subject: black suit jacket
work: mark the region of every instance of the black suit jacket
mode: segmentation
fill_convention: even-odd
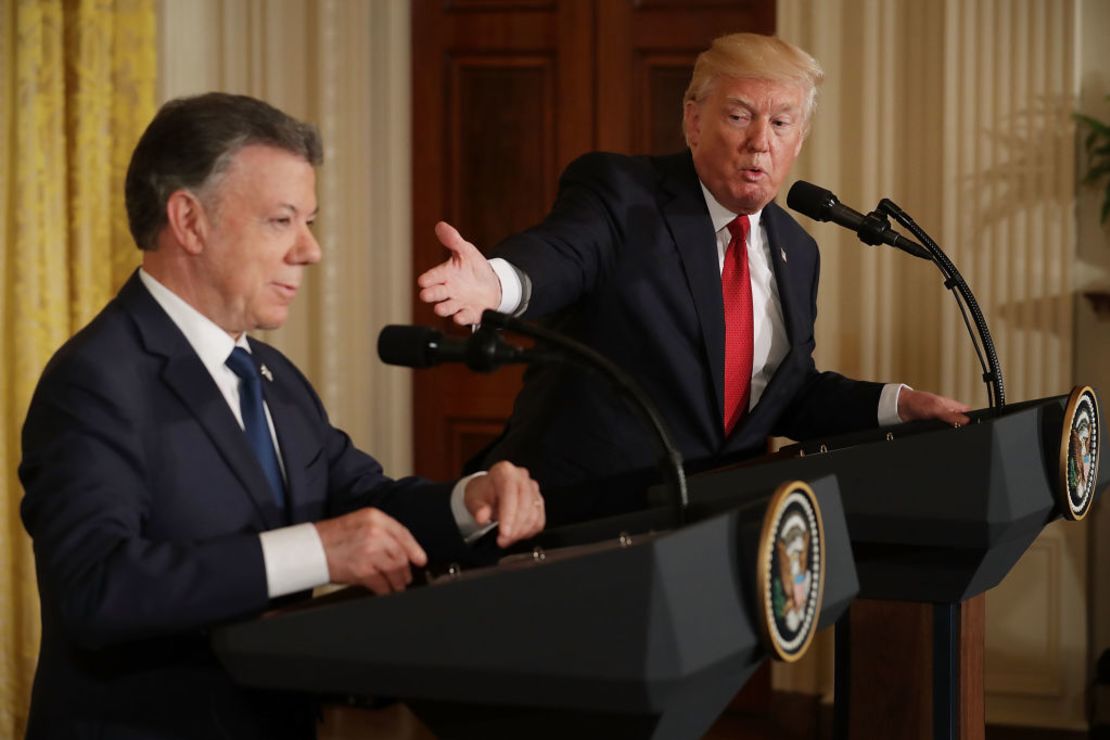
[[[345,434],[331,426],[321,402],[302,374],[276,349],[251,339],[253,358],[269,367],[274,380],[262,384],[277,433],[288,482],[289,513],[278,511],[262,471],[217,386],[185,338],[135,276],[97,318],[58,351],[45,370],[33,398],[23,432],[23,520],[34,544],[43,620],[42,647],[34,685],[28,738],[194,738],[311,737],[315,731],[311,707],[303,700],[241,690],[232,684],[208,647],[207,631],[212,625],[256,614],[269,606],[259,532],[284,525],[321,519],[371,504],[404,522],[433,557],[456,558],[466,554],[448,505],[450,486],[385,478],[377,461],[354,448]]]
[[[527,274],[533,287],[525,318],[545,318],[557,329],[606,355],[638,380],[660,409],[684,457],[696,465],[761,452],[769,435],[803,438],[875,426],[881,384],[853,381],[833,372],[817,372],[812,359],[820,258],[816,244],[785,211],[772,202],[762,211],[790,349],[756,405],[727,438],[722,425],[724,322],[715,234],[689,152],[663,157],[632,157],[594,152],[578,159],[564,171],[554,209],[541,224],[499,244],[493,252]],[[659,454],[647,427],[601,380],[560,365],[530,369],[504,433],[483,458],[484,466],[504,458],[528,467],[541,484],[552,489],[619,474],[652,469]]]

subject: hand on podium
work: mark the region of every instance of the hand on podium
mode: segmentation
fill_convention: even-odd
[[[468,482],[464,496],[464,503],[478,524],[485,525],[493,521],[498,522],[497,544],[501,547],[507,547],[515,542],[535,536],[543,529],[545,522],[544,500],[539,491],[538,483],[531,479],[527,470],[504,461],[493,464],[487,475],[475,477]]]
[[[967,425],[971,419],[965,414],[972,407],[959,401],[924,391],[917,391],[903,386],[898,398],[898,415],[903,422],[918,420],[937,419],[953,425]]]

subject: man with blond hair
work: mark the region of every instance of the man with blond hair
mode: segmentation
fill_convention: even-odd
[[[671,156],[634,157],[605,153],[590,153],[570,164],[562,176],[556,203],[543,222],[498,244],[490,261],[448,224],[438,223],[435,233],[450,253],[449,260],[419,276],[420,298],[461,325],[475,323],[487,308],[550,321],[555,328],[605,354],[638,380],[659,407],[685,459],[699,465],[761,453],[770,434],[800,439],[925,418],[966,423],[966,404],[898,385],[856,381],[816,369],[813,359],[819,264],[818,245],[775,201],[809,132],[823,71],[809,54],[778,38],[740,32],[719,38],[698,59],[683,103],[683,127],[688,150]],[[481,461],[508,460],[527,466],[546,490],[621,475],[632,492],[651,479],[656,448],[648,430],[598,380],[558,364],[530,370],[507,427]],[[580,507],[560,510],[548,495],[551,520],[601,512]]]

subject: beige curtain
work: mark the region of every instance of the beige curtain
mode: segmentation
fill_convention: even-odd
[[[130,151],[154,111],[156,20],[153,0],[0,0],[0,317],[0,685],[0,737],[19,737],[23,734],[39,638],[38,604],[30,542],[19,521],[20,489],[16,473],[20,457],[19,432],[37,377],[53,352],[100,309],[138,263],[138,254],[128,235],[122,197],[122,182]]]

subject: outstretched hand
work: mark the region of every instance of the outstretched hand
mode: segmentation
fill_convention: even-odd
[[[915,420],[936,419],[955,425],[964,425],[970,423],[970,418],[965,414],[971,407],[961,402],[931,393],[913,390],[907,387],[903,387],[898,397],[898,414],[902,421],[906,422]]]
[[[442,317],[452,317],[455,323],[461,325],[479,324],[483,310],[499,308],[501,300],[501,287],[500,282],[484,255],[471,243],[465,240],[453,226],[441,221],[435,225],[436,237],[451,254],[447,260],[423,273],[417,279],[420,301],[433,304],[435,314]]]

